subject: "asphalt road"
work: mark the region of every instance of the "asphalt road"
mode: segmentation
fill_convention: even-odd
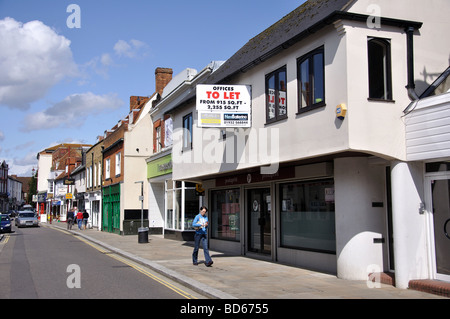
[[[34,228],[17,228],[13,226],[13,233],[5,235],[0,244],[0,299],[8,298],[13,299],[66,299],[83,298],[92,299],[96,298],[107,299],[181,299],[202,298],[193,292],[162,277],[145,268],[72,235],[66,232],[44,227]]]

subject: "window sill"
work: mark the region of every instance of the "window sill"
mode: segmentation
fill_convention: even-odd
[[[288,118],[288,117],[286,114],[285,116],[279,117],[275,119],[267,120],[266,118],[266,122],[265,124],[266,126],[269,125],[283,121],[283,120],[287,120]]]
[[[321,108],[326,106],[325,102],[318,104],[302,108],[299,108],[297,113],[295,114],[298,115],[309,112],[310,111]]]
[[[395,100],[389,99],[373,98],[368,98],[367,100],[371,102],[378,102],[391,103],[395,103]]]

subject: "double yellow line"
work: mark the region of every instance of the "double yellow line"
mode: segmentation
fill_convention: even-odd
[[[8,234],[9,235],[5,235],[3,241],[0,243],[5,244],[9,241],[10,235]]]
[[[77,238],[81,241],[94,248],[102,253],[107,255],[133,268],[138,271],[168,288],[187,299],[197,299],[196,297],[168,282],[158,277],[151,273],[147,270],[131,262],[127,259],[120,257],[112,252],[101,247],[93,244],[87,240],[79,236],[76,236],[66,231],[56,228],[52,228],[73,236]]]

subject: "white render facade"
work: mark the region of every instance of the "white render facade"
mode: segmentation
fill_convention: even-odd
[[[448,66],[449,39],[436,31],[448,28],[446,16],[450,9],[449,1],[377,1],[375,7],[371,1],[310,1],[253,39],[218,69],[205,84],[250,85],[252,94],[252,128],[227,129],[226,136],[219,128],[198,128],[195,99],[185,99],[170,113],[173,120],[172,179],[201,183],[205,189],[205,203],[209,208],[211,248],[244,255],[292,264],[335,274],[342,279],[367,280],[369,274],[375,272],[395,272],[396,287],[407,288],[409,280],[442,278],[449,281],[446,269],[437,270],[433,236],[432,212],[426,210],[430,205],[429,179],[425,169],[426,162],[449,161],[449,146],[445,144],[441,153],[414,158],[409,153],[406,122],[413,113],[405,116],[405,110],[411,102],[408,93],[419,96]],[[299,100],[309,98],[302,85],[302,66],[304,61],[315,58],[318,53],[323,55],[323,93],[304,109]],[[287,103],[275,105],[281,117],[273,119],[268,110],[268,86],[273,75],[281,83],[278,94],[284,93]],[[381,84],[382,95],[374,94],[371,82],[374,65],[368,58],[374,55],[372,42],[381,46],[384,76],[376,78]],[[301,29],[281,45],[275,47],[270,39],[289,27],[297,18],[302,23],[311,18],[308,35]],[[193,118],[191,147],[186,147],[184,120],[191,113]],[[408,83],[409,73],[413,71],[408,65],[409,48],[413,48],[414,83]],[[336,107],[345,105],[348,111],[343,119],[336,117]],[[250,50],[261,50],[260,56],[248,57]],[[408,39],[408,28],[413,31],[412,42]],[[449,172],[441,172],[439,179],[447,176]],[[264,43],[272,50],[265,53]]]

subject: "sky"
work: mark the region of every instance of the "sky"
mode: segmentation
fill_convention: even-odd
[[[212,61],[223,61],[229,58],[249,40],[302,4],[305,0],[229,0],[225,1],[209,0],[126,0],[0,0],[0,162],[6,161],[9,166],[9,175],[31,176],[32,169],[37,169],[37,154],[44,149],[62,143],[74,143],[95,144],[97,137],[115,125],[129,113],[129,96],[151,96],[155,90],[154,72],[157,67],[172,67],[174,76],[188,67],[200,71]]]

